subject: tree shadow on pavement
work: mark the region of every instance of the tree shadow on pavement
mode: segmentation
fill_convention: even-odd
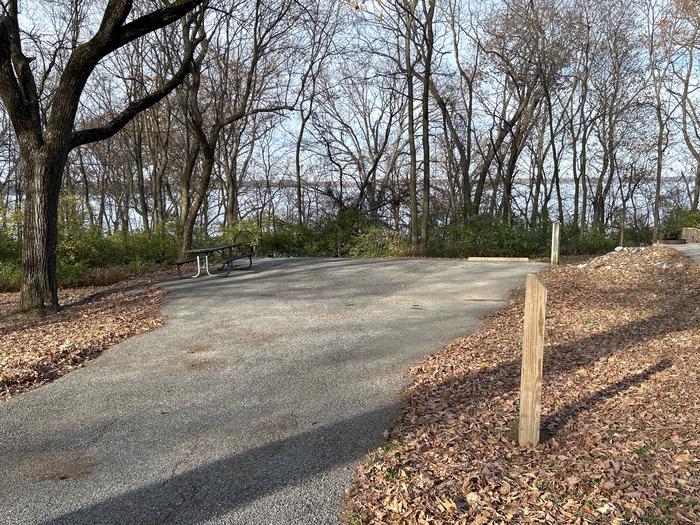
[[[164,480],[141,487],[47,521],[42,525],[77,524],[134,524],[138,523],[193,524],[205,522],[227,514],[270,494],[340,467],[352,465],[379,443],[378,429],[386,428],[400,407],[394,403],[306,431],[302,433],[177,473]],[[684,330],[695,321],[697,305],[684,296],[666,296],[661,313],[637,320],[611,330],[547,348],[545,352],[545,379],[578,370],[632,346],[677,330]],[[412,390],[409,402],[421,397],[429,396],[437,398],[436,404],[449,400],[457,382],[463,395],[469,397],[472,406],[509,392],[517,392],[520,375],[520,360],[516,358],[486,369],[468,373],[446,382],[424,386],[424,390]],[[551,436],[583,412],[672,366],[672,359],[664,359],[643,372],[631,376],[545,417],[544,426]],[[431,424],[429,417],[415,425]]]
[[[134,524],[138,523],[191,524],[201,523],[231,512],[259,498],[341,466],[352,465],[381,442],[376,430],[386,428],[400,407],[396,405],[388,405],[376,410],[367,412],[323,426],[175,474],[165,480],[142,487],[47,521],[42,525],[77,524]],[[458,381],[464,383],[472,382],[479,387],[468,390],[474,401],[484,401],[518,387],[520,361],[512,360],[503,364],[462,377]],[[665,360],[643,372],[630,377],[557,412],[546,418],[544,426],[554,432],[582,412],[671,366],[671,360]],[[598,344],[600,338],[609,338],[611,334],[597,334],[587,338],[586,347],[601,348],[595,355],[587,357],[572,355],[581,342],[559,345],[549,350],[549,362],[566,357],[557,369],[557,373],[573,370],[618,351],[619,347]],[[629,338],[640,340],[659,334],[659,328],[643,329],[654,319],[643,319],[616,329],[613,335],[626,345],[634,343]],[[430,387],[430,394],[440,397],[442,388],[452,389],[449,382]]]
[[[162,481],[156,482],[46,521],[43,525],[108,524],[194,524],[207,522],[285,487],[292,486],[335,468],[353,464],[382,441],[376,429],[385,428],[398,409],[394,404],[363,413],[249,450],[175,474]]]

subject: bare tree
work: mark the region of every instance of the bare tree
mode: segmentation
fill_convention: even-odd
[[[21,308],[39,312],[58,309],[56,272],[57,224],[58,200],[66,161],[71,150],[81,145],[109,138],[121,129],[139,112],[154,105],[177,87],[189,72],[198,38],[190,36],[193,27],[198,33],[199,29],[192,16],[184,25],[184,56],[179,69],[156,90],[133,102],[107,122],[79,130],[74,127],[81,96],[90,75],[102,59],[117,49],[145,35],[181,19],[205,1],[201,0],[183,0],[129,20],[134,5],[128,0],[109,0],[98,29],[91,38],[73,49],[61,73],[47,109],[40,97],[44,79],[54,65],[50,60],[38,82],[31,65],[35,58],[27,55],[24,48],[26,40],[20,24],[17,0],[2,1],[0,21],[0,97],[12,121],[19,145],[20,155],[20,169],[26,182],[22,254],[23,272],[21,294]]]

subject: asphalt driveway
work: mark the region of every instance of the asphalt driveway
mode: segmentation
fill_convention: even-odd
[[[167,326],[117,345],[89,364],[46,386],[0,405],[0,524],[54,524],[336,524],[344,492],[362,455],[381,443],[381,435],[400,408],[399,391],[406,381],[406,368],[455,337],[476,329],[480,317],[498,308],[508,292],[541,266],[536,264],[469,263],[451,260],[382,260],[280,259],[255,261],[253,271],[234,273],[229,277],[170,282],[164,312],[170,317]]]
[[[683,245],[670,245],[674,248],[686,256],[694,260],[698,264],[700,265],[700,243],[691,243]]]

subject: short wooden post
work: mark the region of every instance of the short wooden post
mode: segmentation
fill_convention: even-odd
[[[559,265],[560,240],[560,223],[555,221],[552,225],[551,255],[551,265]]]
[[[523,334],[520,397],[519,427],[518,440],[521,446],[539,443],[541,404],[542,376],[545,323],[545,311],[547,295],[547,290],[534,275],[530,274],[527,278],[524,317],[524,330]]]

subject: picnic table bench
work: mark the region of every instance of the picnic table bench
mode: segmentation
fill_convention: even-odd
[[[199,277],[204,269],[207,275],[213,275],[210,271],[209,258],[218,254],[221,258],[220,262],[221,266],[216,270],[220,272],[226,269],[226,275],[227,277],[234,268],[234,262],[240,260],[248,259],[248,266],[235,268],[242,270],[246,270],[252,268],[252,259],[255,254],[255,249],[256,245],[249,235],[241,235],[247,232],[239,232],[231,243],[224,243],[196,248],[185,251],[185,255],[175,262],[179,276],[183,279],[182,270],[183,265],[197,261],[197,273],[191,277],[193,278]]]

